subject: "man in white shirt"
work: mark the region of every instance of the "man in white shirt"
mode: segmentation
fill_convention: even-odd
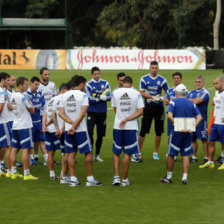
[[[54,171],[54,155],[56,150],[59,149],[60,149],[60,138],[59,140],[60,135],[60,131],[57,124],[56,128],[54,124],[53,125],[53,121],[52,114],[54,101],[56,97],[53,97],[47,104],[46,110],[43,116],[42,124],[43,132],[45,132],[45,141],[46,149],[48,153],[48,166],[50,174],[50,178],[51,180],[55,180],[58,179]]]
[[[87,172],[87,177],[86,186],[99,186],[104,185],[99,181],[98,181],[93,177],[92,170],[92,164],[93,156],[92,149],[87,130],[87,127],[84,118],[86,114],[89,104],[88,99],[88,95],[84,92],[86,83],[86,79],[82,76],[78,76],[71,84],[73,89],[63,94],[59,108],[59,114],[61,118],[65,121],[65,132],[64,136],[65,140],[65,153],[68,153],[68,163],[70,175],[70,187],[80,186],[80,183],[75,175],[75,158],[78,148],[80,152],[85,154],[85,164]]]
[[[65,123],[63,119],[59,116],[59,108],[62,97],[64,93],[68,91],[68,87],[67,84],[63,83],[62,83],[59,88],[59,90],[58,95],[54,97],[53,110],[52,114],[55,127],[58,127],[59,131],[60,141],[60,146],[62,158],[62,167],[60,183],[63,184],[69,183],[69,178],[67,178],[68,165],[67,160],[67,154],[65,153],[64,144],[64,135]]]
[[[24,94],[28,87],[28,79],[24,77],[19,77],[16,82],[17,86],[16,91],[12,94],[11,101],[15,117],[13,122],[12,133],[12,147],[13,147],[10,160],[11,160],[12,174],[11,179],[23,178],[25,180],[34,180],[38,179],[30,174],[29,165],[29,159],[30,151],[33,147],[32,133],[32,129],[33,125],[30,113],[34,113],[35,112],[34,108],[27,95]],[[18,173],[17,174],[16,161],[16,157],[17,151],[21,148],[22,150],[22,159],[24,170],[24,176]]]
[[[10,76],[6,73],[2,72],[1,74],[0,72],[0,177],[6,176],[6,174],[4,165],[4,158],[6,149],[10,146],[10,136],[8,126],[8,108],[10,108],[11,104],[10,105],[9,100],[7,92],[5,89],[6,85],[9,80]]]
[[[112,184],[114,185],[127,186],[131,184],[128,178],[128,172],[130,161],[130,155],[139,153],[138,140],[138,122],[137,118],[143,114],[143,110],[144,106],[142,96],[139,92],[132,87],[132,77],[126,76],[123,81],[123,87],[120,88],[113,91],[112,98],[112,106],[116,114],[115,119],[113,130],[113,149],[114,171],[115,171],[113,180]],[[123,166],[123,179],[124,180],[120,181],[119,171],[120,159],[120,155],[123,149],[124,153]]]
[[[222,75],[221,77],[217,77],[214,81],[214,85],[216,90],[215,95],[213,99],[214,105],[214,119],[215,119],[210,131],[209,140],[208,145],[209,143],[209,161],[204,164],[198,167],[201,168],[213,168],[215,167],[214,163],[215,145],[215,141],[220,141],[223,149],[224,145],[224,78]],[[223,164],[217,169],[221,170],[224,170],[224,164]]]

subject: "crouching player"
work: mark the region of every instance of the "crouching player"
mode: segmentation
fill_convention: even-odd
[[[138,122],[137,118],[143,114],[143,110],[144,106],[141,94],[136,90],[132,87],[132,78],[128,76],[123,79],[123,87],[118,89],[114,90],[112,96],[112,106],[116,114],[115,118],[113,134],[113,149],[114,171],[115,171],[112,184],[113,185],[127,186],[131,184],[128,178],[128,172],[130,161],[130,156],[133,154],[139,154],[138,141]],[[123,149],[124,153],[123,166],[123,178],[120,182],[119,170],[120,160],[120,155]]]
[[[83,92],[85,90],[86,80],[83,76],[79,76],[71,82],[71,86],[73,90],[69,90],[69,91],[63,94],[59,108],[59,114],[61,118],[65,121],[65,131],[64,135],[65,143],[65,153],[68,153],[68,163],[70,175],[70,187],[80,186],[80,183],[75,175],[75,158],[78,148],[80,152],[85,154],[85,164],[87,172],[87,177],[86,186],[99,186],[104,185],[99,181],[93,178],[92,171],[92,165],[93,155],[87,131],[87,127],[84,118],[88,108],[88,95]]]
[[[58,125],[55,126],[53,122],[53,118],[52,114],[53,110],[53,106],[55,98],[54,96],[47,104],[46,111],[45,111],[43,116],[42,123],[43,132],[45,132],[45,141],[46,149],[48,153],[48,166],[51,180],[56,180],[59,178],[55,175],[54,168],[54,155],[56,150],[59,149],[60,149],[60,131]]]
[[[23,178],[26,180],[34,180],[38,179],[30,174],[29,165],[29,158],[30,152],[33,147],[32,132],[32,121],[30,113],[34,113],[35,111],[33,106],[29,99],[29,97],[24,94],[28,87],[28,79],[24,77],[19,77],[16,82],[17,86],[16,91],[12,93],[11,102],[13,109],[15,117],[13,122],[12,131],[12,151],[10,157],[11,164],[12,170],[12,174],[11,179]],[[17,152],[21,147],[22,151],[22,161],[24,169],[24,177],[21,174],[17,173],[16,162],[16,158]]]

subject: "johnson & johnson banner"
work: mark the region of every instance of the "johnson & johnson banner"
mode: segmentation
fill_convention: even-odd
[[[180,70],[184,69],[195,70],[202,70],[206,69],[205,56],[205,50],[201,49],[179,50],[148,50],[136,49],[132,50],[114,49],[87,49],[79,48],[74,50],[68,50],[66,63],[67,69],[89,69],[94,66],[98,66],[101,69],[112,69],[116,70],[125,69],[131,69],[135,70],[140,69],[149,69],[150,62],[155,60],[159,62],[159,69],[167,69]]]
[[[47,67],[50,69],[66,69],[66,50],[0,50],[0,69],[39,69],[42,67]]]
[[[38,69],[42,67],[47,67],[50,69],[74,69],[78,70],[85,69],[89,70],[92,66],[97,66],[101,69],[111,70],[124,70],[128,69],[132,70],[143,69],[149,69],[150,62],[155,60],[159,62],[159,68],[164,69],[181,70],[186,69],[193,70],[202,70],[206,69],[205,56],[205,50],[201,49],[177,50],[162,50],[122,49],[116,48],[112,49],[88,48],[77,48],[79,49],[67,50],[0,50],[0,69]]]

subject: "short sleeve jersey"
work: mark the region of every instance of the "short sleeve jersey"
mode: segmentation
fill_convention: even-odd
[[[40,113],[41,109],[43,109],[45,105],[45,101],[43,93],[40,91],[39,90],[34,93],[31,92],[30,88],[29,88],[26,93],[30,99],[30,100],[32,103],[35,109],[35,113],[33,114],[31,114],[32,121],[35,122],[41,121],[41,117]]]
[[[199,110],[201,114],[203,119],[206,120],[207,120],[207,111],[209,100],[210,95],[208,90],[205,88],[203,88],[199,90],[193,90],[188,93],[187,97],[190,98],[200,98],[204,101],[201,103],[196,105]]]
[[[32,128],[33,126],[30,112],[27,109],[31,108],[33,106],[28,96],[23,93],[15,91],[15,92],[12,93],[11,101],[11,105],[12,104],[15,117],[14,122],[13,120],[13,125],[12,129],[14,130],[18,130]]]
[[[215,95],[213,100],[215,105],[214,110],[214,114],[215,120],[214,122],[215,124],[224,125],[223,121],[222,123],[222,118],[224,118],[224,91],[220,92],[217,91],[216,90]]]
[[[8,111],[7,104],[9,101],[9,97],[7,91],[1,87],[0,88],[0,103],[3,104],[4,104],[3,109],[0,115],[0,121],[1,125],[3,123],[7,123],[8,121]]]
[[[60,130],[62,129],[64,125],[64,121],[59,115],[59,107],[62,96],[62,94],[54,97],[53,110],[54,112],[55,110],[58,124]]]
[[[113,91],[112,96],[112,101],[111,103],[112,107],[116,108],[116,112],[114,125],[114,129],[121,129],[119,126],[122,120],[123,120],[127,117],[135,113],[137,108],[143,108],[144,106],[143,100],[141,94],[136,90],[132,88],[127,88],[123,87]],[[125,127],[121,130],[138,130],[138,119],[133,119],[135,120],[128,121],[125,125]]]
[[[163,94],[162,93],[162,88],[165,92],[167,91],[169,87],[168,86],[167,80],[163,77],[158,74],[156,77],[153,77],[149,74],[146,75],[141,77],[140,81],[140,85],[139,89],[143,91],[147,91],[149,95],[154,96]],[[162,101],[159,103],[152,102],[152,100],[150,99],[145,99],[145,105],[156,106],[163,106],[163,101]]]
[[[13,121],[15,117],[13,110],[12,111],[8,110],[8,116],[7,114],[8,118],[8,121]],[[9,97],[9,101],[11,101],[13,91],[14,93],[15,91],[14,90],[10,91],[11,90],[7,90],[8,96]]]
[[[80,115],[82,108],[82,106],[88,106],[89,104],[88,99],[88,95],[85,93],[79,90],[70,90],[62,95],[61,101],[59,107],[63,107],[65,112],[65,115],[71,119],[73,121],[77,120]],[[85,124],[85,119],[83,119],[80,124],[78,128],[74,131],[76,132],[80,132],[87,131],[86,122]],[[65,131],[68,131],[72,126],[72,125],[66,122],[65,123]]]
[[[174,88],[169,88],[166,93],[165,98],[166,99],[170,100],[172,98],[176,98],[175,92],[175,88],[173,87]]]
[[[171,112],[172,113],[174,118],[196,118],[200,113],[196,106],[193,102],[186,98],[179,97],[175,99],[174,99],[171,101],[170,101],[167,112]],[[172,125],[172,132],[174,128]]]
[[[46,111],[45,111],[47,114],[47,121],[49,121],[51,119],[53,110],[53,106],[55,98],[54,96],[47,104],[46,109]],[[54,123],[52,123],[48,126],[47,127],[47,132],[54,133],[56,132],[56,129]]]
[[[49,81],[47,85],[43,85],[41,82],[38,89],[38,91],[41,91],[43,93],[45,101],[45,105],[47,105],[47,104],[51,99],[53,96],[57,94],[56,87],[55,83],[50,81]],[[40,112],[41,116],[43,115],[44,111],[45,108],[42,108]]]

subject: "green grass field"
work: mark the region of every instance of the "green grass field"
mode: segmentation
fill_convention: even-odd
[[[159,154],[160,160],[155,162],[152,158],[154,143],[154,133],[153,128],[151,134],[147,135],[142,154],[143,160],[143,164],[131,164],[129,178],[133,185],[125,188],[112,186],[111,182],[113,174],[112,143],[112,131],[114,116],[114,112],[110,109],[108,109],[107,134],[104,140],[100,156],[104,159],[104,163],[94,163],[94,176],[98,179],[104,182],[104,186],[88,188],[85,185],[86,176],[84,164],[84,159],[82,155],[77,156],[76,174],[82,185],[79,187],[72,188],[67,185],[61,185],[55,181],[50,181],[48,169],[43,163],[42,155],[40,155],[41,160],[39,165],[35,167],[31,167],[32,174],[39,177],[38,181],[25,182],[22,180],[14,180],[3,178],[0,179],[0,200],[1,204],[0,215],[0,224],[10,224],[19,223],[23,224],[38,223],[56,224],[75,223],[83,224],[88,223],[98,224],[121,223],[134,224],[153,223],[194,224],[199,223],[204,224],[217,223],[223,223],[224,217],[223,209],[224,205],[223,182],[224,184],[224,171],[217,171],[217,164],[215,169],[199,169],[198,166],[201,162],[203,157],[201,142],[198,149],[199,164],[190,164],[189,179],[189,184],[185,186],[180,184],[182,173],[182,161],[180,156],[175,164],[173,178],[173,184],[164,184],[160,183],[159,179],[166,174],[166,161],[165,156],[167,149],[167,137],[165,132],[163,136]],[[211,95],[211,100],[214,95],[213,80],[216,76],[221,75],[221,70],[208,70],[204,71],[181,71],[183,75],[183,83],[187,86],[188,90],[194,89],[194,77],[198,75],[204,75],[206,82],[206,86],[209,90]],[[51,70],[51,80],[55,82],[58,88],[61,82],[66,82],[75,74],[84,75],[89,81],[90,77],[90,71],[59,71]],[[117,71],[101,71],[102,78],[108,80],[112,89],[117,85],[116,78]],[[17,77],[22,75],[29,77],[40,74],[38,70],[6,70],[6,72],[13,74]],[[134,81],[134,86],[138,89],[140,77],[149,71],[125,71],[127,75],[131,75]],[[168,70],[163,70],[159,73],[164,76],[168,81],[170,87],[172,87],[172,80],[171,76],[174,71]],[[56,174],[60,175],[60,166],[55,166]],[[221,147],[217,144],[216,156],[219,155]],[[56,154],[56,159],[60,162],[60,153],[58,150]],[[212,107],[210,99],[209,108],[209,115],[210,117]],[[17,158],[21,161],[21,153]],[[23,169],[18,171],[22,173]]]

